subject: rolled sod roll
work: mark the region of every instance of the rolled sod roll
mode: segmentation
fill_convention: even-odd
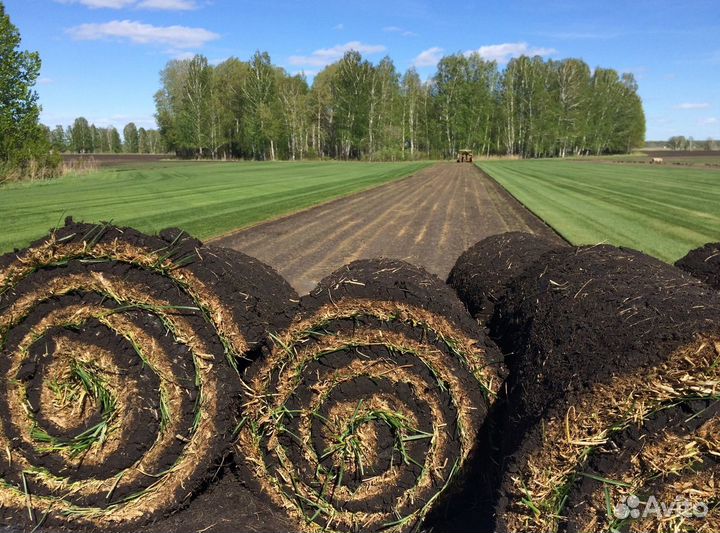
[[[233,256],[232,267],[178,231],[170,241],[147,236],[129,228],[75,223],[68,219],[65,226],[26,249],[0,257],[0,453],[0,522],[28,531],[38,526],[78,530],[134,530],[185,505],[194,492],[215,472],[224,455],[229,453],[238,418],[241,381],[238,372],[243,360],[261,341],[257,324],[275,324],[279,330],[287,326],[283,309],[296,296],[278,274],[249,257]],[[275,302],[258,302],[255,294],[259,285],[278,298]],[[221,281],[225,269],[243,273],[226,284]],[[241,277],[255,281],[241,290]],[[246,298],[247,306],[236,304]]]
[[[712,289],[671,266],[632,250],[598,246],[551,252],[509,284],[509,291],[496,311],[493,327],[503,329],[512,353],[506,360],[510,369],[503,418],[503,451],[506,456],[496,511],[498,531],[716,531],[720,526],[717,504],[720,500],[720,432],[720,296]]]
[[[476,450],[476,436],[498,389],[502,372],[499,353],[484,337],[450,288],[437,278],[400,260],[359,260],[326,277],[308,296],[301,298],[301,313],[286,332],[275,338],[269,354],[249,368],[244,419],[238,442],[238,455],[245,458],[254,485],[278,507],[284,509],[302,531],[408,531],[417,526],[461,480]]]
[[[268,334],[285,329],[296,315],[300,297],[284,278],[271,267],[255,258],[238,251],[201,243],[178,228],[171,228],[160,232],[159,236],[174,247],[174,252],[179,258],[193,256],[193,261],[185,265],[188,270],[197,273],[209,289],[220,296],[225,307],[230,312],[233,323],[242,325],[243,333],[247,341],[249,353],[243,356],[243,360],[252,360],[259,352]]]
[[[480,241],[464,252],[458,259],[449,275],[447,282],[457,293],[472,315],[480,319],[487,319],[492,313],[495,305],[503,294],[506,284],[533,263],[543,254],[556,248],[560,245],[540,236],[523,232],[508,232],[502,234],[494,235]]]
[[[690,251],[687,255],[677,261],[675,265],[685,271],[716,289],[720,291],[720,243],[709,243]]]

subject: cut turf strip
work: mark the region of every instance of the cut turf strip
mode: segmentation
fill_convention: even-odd
[[[174,229],[155,239],[128,228],[68,222],[65,226],[22,251],[0,257],[0,337],[2,341],[0,395],[0,522],[29,530],[37,526],[132,531],[185,505],[196,489],[214,473],[229,448],[238,421],[240,380],[237,373],[262,342],[265,329],[285,329],[294,292],[272,269],[246,256],[207,248]]]
[[[717,531],[720,526],[719,440],[718,436],[720,388],[720,296],[707,286],[671,266],[632,250],[598,246],[550,252],[509,284],[507,293],[496,310],[491,329],[502,340],[510,372],[501,420],[502,450],[506,457],[496,511],[498,531],[606,531],[614,528],[624,531]],[[667,508],[678,498],[695,509],[709,508],[707,517],[684,516],[682,507]],[[664,504],[667,514],[646,514],[647,504]]]
[[[285,332],[276,338],[266,357],[251,366],[246,380],[249,386],[237,454],[245,459],[251,483],[306,531],[407,531],[416,526],[442,499],[461,483],[476,449],[476,435],[497,392],[501,371],[498,352],[482,337],[475,323],[449,288],[437,278],[400,260],[366,260],[355,262],[329,276],[301,301],[301,314]]]
[[[480,241],[468,249],[459,257],[448,278],[447,282],[456,292],[473,316],[482,320],[489,318],[492,314],[495,305],[504,292],[506,284],[533,263],[543,254],[560,246],[557,242],[544,237],[523,232],[508,232],[488,237]]]
[[[676,262],[675,265],[695,277],[703,281],[715,289],[720,290],[720,243],[708,243],[703,246],[693,250]]]

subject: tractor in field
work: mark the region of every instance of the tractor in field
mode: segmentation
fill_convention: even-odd
[[[457,161],[458,163],[465,162],[472,163],[473,161],[473,155],[472,150],[467,149],[463,149],[458,151],[457,156]]]

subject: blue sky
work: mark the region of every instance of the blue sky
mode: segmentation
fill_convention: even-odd
[[[505,63],[512,55],[535,53],[552,58],[579,57],[594,66],[609,67],[636,74],[645,106],[649,139],[665,139],[674,134],[720,139],[720,0],[639,0],[594,2],[569,0],[488,2],[403,0],[280,0],[4,0],[7,12],[21,32],[24,48],[39,51],[44,62],[38,89],[43,110],[42,121],[49,125],[66,124],[81,115],[98,125],[114,124],[120,128],[131,120],[144,127],[154,126],[153,95],[159,86],[159,72],[169,59],[202,53],[215,63],[232,56],[247,60],[256,49],[269,51],[274,62],[292,72],[305,71],[310,77],[327,63],[337,60],[347,48],[356,48],[374,62],[389,54],[400,71],[415,64],[423,77],[430,76],[443,53],[478,50],[486,57]]]

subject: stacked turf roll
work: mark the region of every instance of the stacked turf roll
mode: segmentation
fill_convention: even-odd
[[[481,337],[474,322],[449,288],[434,276],[399,260],[371,260],[354,262],[329,276],[301,302],[301,314],[284,333],[276,337],[266,357],[250,368],[246,381],[248,386],[243,425],[238,442],[238,455],[245,458],[254,486],[291,517],[300,531],[404,531],[414,529],[462,477],[475,451],[477,433],[499,385],[499,354]]]
[[[720,409],[720,295],[674,267],[632,250],[598,246],[550,252],[509,284],[508,291],[495,313],[491,329],[502,341],[510,371],[503,415],[503,452],[507,455],[496,510],[497,529],[503,531],[718,531],[720,520],[716,507],[720,499]],[[677,499],[684,503],[661,515],[644,513],[648,504],[664,504],[666,510]],[[710,514],[701,517],[705,505]]]
[[[687,255],[677,261],[675,265],[695,277],[703,281],[715,289],[720,290],[720,243],[709,243],[690,251]]]
[[[559,244],[537,235],[521,232],[510,232],[491,236],[473,245],[460,256],[449,275],[447,282],[456,292],[468,309],[476,318],[484,320],[490,317],[496,304],[504,291],[505,285],[546,252],[557,248]]]
[[[260,330],[286,327],[286,310],[295,296],[289,286],[269,268],[246,256],[223,257],[177,231],[164,233],[162,238],[149,237],[129,228],[74,223],[69,219],[64,227],[26,249],[0,257],[0,451],[0,522],[28,531],[37,527],[109,530],[132,530],[182,507],[209,476],[229,449],[238,422],[240,382],[237,372],[261,340]],[[271,302],[259,302],[256,296],[259,285],[276,298]],[[252,279],[254,284],[243,287],[243,279]]]

